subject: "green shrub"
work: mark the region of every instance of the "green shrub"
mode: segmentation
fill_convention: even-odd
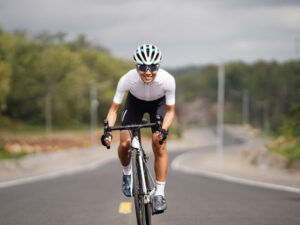
[[[300,139],[291,138],[287,138],[282,136],[276,139],[272,142],[267,145],[267,149],[271,152],[274,152],[281,155],[287,159],[288,161],[288,165],[286,166],[290,167],[295,161],[300,160]]]

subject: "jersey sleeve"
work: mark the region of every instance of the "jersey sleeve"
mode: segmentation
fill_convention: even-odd
[[[174,77],[171,75],[170,74],[170,79],[168,80],[168,84],[166,86],[166,104],[169,105],[174,105],[175,103],[175,93],[176,85]]]
[[[117,87],[115,95],[113,99],[113,102],[117,104],[121,104],[125,93],[128,89],[126,86],[125,77],[127,75],[124,75],[119,81]]]

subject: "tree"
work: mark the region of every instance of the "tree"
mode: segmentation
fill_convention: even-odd
[[[0,112],[6,109],[6,98],[10,91],[10,84],[11,70],[10,66],[7,62],[3,61],[0,61]]]
[[[44,50],[40,55],[39,59],[35,63],[36,68],[36,72],[42,81],[41,84],[44,90],[45,100],[45,117],[46,129],[47,133],[50,133],[52,129],[52,113],[53,99],[54,93],[59,84],[62,83],[65,78],[69,75],[76,72],[78,65],[80,61],[76,54],[74,54],[64,45],[60,45],[56,46],[52,46]]]

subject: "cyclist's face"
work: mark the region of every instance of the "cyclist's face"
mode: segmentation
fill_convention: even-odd
[[[138,68],[137,66],[137,70],[140,76],[141,80],[145,83],[151,83],[155,78],[157,74],[158,70],[156,70],[152,72],[151,73],[150,69],[147,69],[146,72],[144,72],[138,69]]]

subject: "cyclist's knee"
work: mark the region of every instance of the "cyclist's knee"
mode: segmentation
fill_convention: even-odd
[[[123,150],[128,150],[130,147],[130,141],[131,143],[130,139],[126,139],[128,140],[124,140],[120,141],[120,148]]]
[[[131,140],[130,138],[130,134],[126,131],[121,131],[120,136],[120,142],[119,149],[124,150],[128,150],[130,147]]]
[[[155,157],[163,157],[168,154],[167,153],[167,152],[165,147],[163,146],[159,148],[155,148],[153,145],[153,150]]]
[[[162,147],[163,146],[159,144],[158,141],[154,140],[152,142],[152,147],[154,151],[154,152],[159,151]]]
[[[152,144],[154,147],[155,145],[157,149],[158,147],[158,149],[162,147],[166,141],[165,140],[161,146],[159,143],[159,139],[156,133],[155,132],[152,136]]]
[[[157,139],[158,138],[153,138],[152,143],[152,145],[153,151],[156,157],[160,157],[166,154],[167,154],[166,147],[166,142],[164,142],[161,146],[159,143]]]

